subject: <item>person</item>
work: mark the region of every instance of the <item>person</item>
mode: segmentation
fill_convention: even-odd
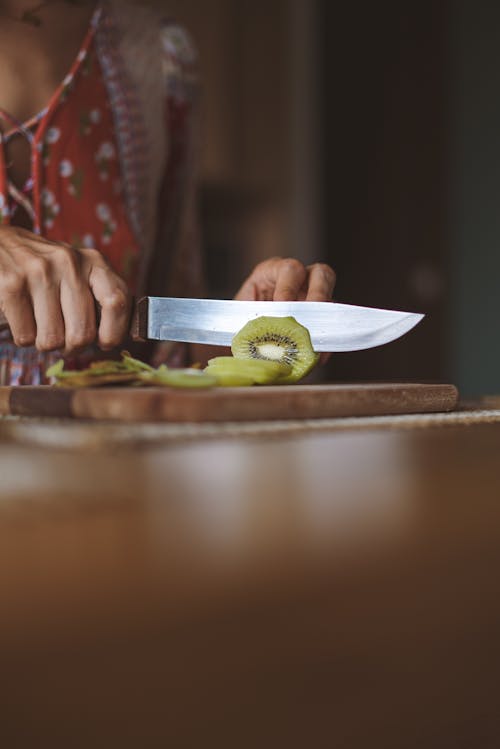
[[[136,295],[201,296],[205,294],[196,207],[196,167],[199,142],[197,126],[198,94],[195,53],[185,30],[145,5],[113,0],[98,3],[74,0],[0,0],[0,309],[11,328],[0,333],[0,384],[38,384],[46,382],[45,370],[63,353],[70,366],[82,366],[97,354],[118,348],[127,338],[132,296]],[[234,297],[241,300],[331,300],[335,280],[333,269],[319,262],[306,267],[294,258],[271,258],[256,266]],[[180,345],[165,344],[154,353],[154,360],[180,366],[185,352]],[[207,358],[200,349],[190,354],[191,360]]]

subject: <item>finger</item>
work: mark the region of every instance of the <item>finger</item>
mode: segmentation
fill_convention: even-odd
[[[291,258],[282,260],[277,266],[277,274],[275,287],[273,297],[273,301],[290,301],[297,300],[301,289],[307,277],[307,271],[304,265],[300,261]]]
[[[235,296],[235,299],[241,301],[255,301],[259,299],[257,286],[256,285],[252,278],[248,278],[243,284]]]
[[[8,294],[4,295],[4,301],[2,305],[3,312],[9,325],[13,340],[16,346],[23,347],[34,346],[36,338],[36,324],[30,299],[26,292],[20,292],[15,294]]]
[[[336,280],[336,275],[332,268],[325,264],[318,263],[308,266],[308,276],[309,274],[306,301],[331,301]]]
[[[238,301],[273,301],[273,291],[266,288],[261,288],[256,282],[248,280],[243,285],[235,296],[234,299]]]
[[[97,264],[92,266],[89,277],[90,288],[101,309],[101,316],[98,333],[98,343],[102,350],[109,350],[119,345],[124,340],[128,333],[131,302],[125,283],[106,265]]]
[[[69,282],[65,278],[61,283],[60,298],[65,330],[65,350],[69,352],[84,348],[94,342],[97,336],[96,316],[94,299],[88,286],[82,283]]]
[[[58,288],[55,285],[50,288],[40,289],[35,289],[32,295],[34,315],[36,323],[36,339],[35,343],[36,347],[39,351],[51,351],[64,348],[65,344],[65,333],[64,322],[61,307]]]
[[[85,347],[93,342],[96,336],[96,328],[94,300],[90,290],[83,266],[82,256],[67,244],[59,243],[51,253],[53,266],[55,267],[59,281],[59,298],[64,327],[65,337],[64,347],[66,352],[71,352]]]
[[[38,255],[32,258],[30,262],[28,282],[28,289],[31,295],[33,309],[36,325],[36,348],[40,351],[50,351],[65,347],[65,330],[60,300],[59,283],[54,279],[51,264],[46,258]]]

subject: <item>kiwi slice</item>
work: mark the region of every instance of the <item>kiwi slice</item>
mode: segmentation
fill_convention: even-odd
[[[240,359],[232,357],[217,357],[208,361],[208,365],[205,371],[219,378],[220,382],[224,381],[231,386],[233,378],[238,380],[238,384],[246,385],[249,384],[270,384],[274,382],[279,378],[290,374],[291,370],[290,366],[279,362],[261,359]],[[250,378],[250,382],[246,381]]]
[[[215,377],[217,385],[221,387],[243,387],[256,385],[253,377],[241,373],[224,371],[222,370],[214,371],[215,368],[207,367],[205,372],[211,376]]]
[[[318,362],[319,356],[312,347],[309,331],[292,317],[260,317],[250,321],[234,336],[231,347],[234,357],[239,359],[262,360],[268,360],[287,365],[292,368],[290,372],[279,377],[276,382],[280,384],[296,383],[309,373]]]
[[[65,365],[64,360],[60,359],[46,371],[47,378],[55,378],[57,386],[74,388],[83,387],[98,387],[110,385],[118,385],[135,384],[137,381],[137,375],[135,371],[127,366],[123,361],[107,360],[101,360],[92,362],[88,368],[83,370],[65,370]]]
[[[110,385],[156,385],[183,388],[204,388],[217,386],[218,382],[216,378],[196,368],[176,369],[170,369],[162,364],[157,370],[145,363],[130,356],[129,352],[122,352],[122,361],[108,360],[102,360],[91,363],[87,369],[78,371],[65,370],[64,360],[60,360],[47,370],[46,377],[55,378],[57,386],[68,387],[92,387]]]
[[[170,369],[163,365],[151,372],[143,372],[139,373],[140,381],[146,384],[179,388],[207,388],[217,386],[218,382],[217,379],[204,371],[195,368],[175,369]]]

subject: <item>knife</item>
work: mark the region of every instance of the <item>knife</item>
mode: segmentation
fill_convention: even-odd
[[[164,341],[178,341],[225,346],[230,346],[233,337],[249,321],[261,316],[292,316],[309,330],[313,349],[318,352],[336,352],[362,350],[389,343],[405,334],[421,321],[425,315],[413,313],[356,306],[331,302],[252,302],[229,300],[146,297],[137,302],[132,333],[134,338]]]
[[[386,344],[404,335],[424,319],[422,314],[357,306],[331,302],[252,302],[229,300],[145,297],[136,302],[131,327],[131,336],[137,340],[177,341],[225,346],[230,346],[233,337],[249,321],[261,316],[292,316],[309,330],[313,349],[318,352],[336,352],[362,350]],[[0,312],[0,332],[9,327],[5,318]]]

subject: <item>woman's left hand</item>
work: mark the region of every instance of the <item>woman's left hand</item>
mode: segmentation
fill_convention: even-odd
[[[259,263],[243,284],[235,297],[236,300],[245,301],[316,301],[322,302],[331,301],[336,281],[336,274],[330,266],[322,263],[316,263],[306,266],[297,259],[274,257]],[[332,355],[323,353],[320,358],[320,363],[325,364]]]
[[[236,294],[235,299],[241,301],[331,301],[336,279],[335,273],[331,267],[325,264],[317,263],[306,266],[296,259],[275,257],[264,261],[257,265]],[[230,349],[199,344],[191,344],[190,353],[191,361],[205,365],[208,359],[223,355],[230,355]],[[154,360],[154,366],[164,363],[166,348],[160,344]],[[331,354],[321,354],[320,363],[324,364]]]
[[[329,266],[322,263],[316,263],[306,266],[297,259],[276,257],[263,261],[257,265],[236,294],[235,299],[242,301],[331,301],[336,279],[335,271]]]

